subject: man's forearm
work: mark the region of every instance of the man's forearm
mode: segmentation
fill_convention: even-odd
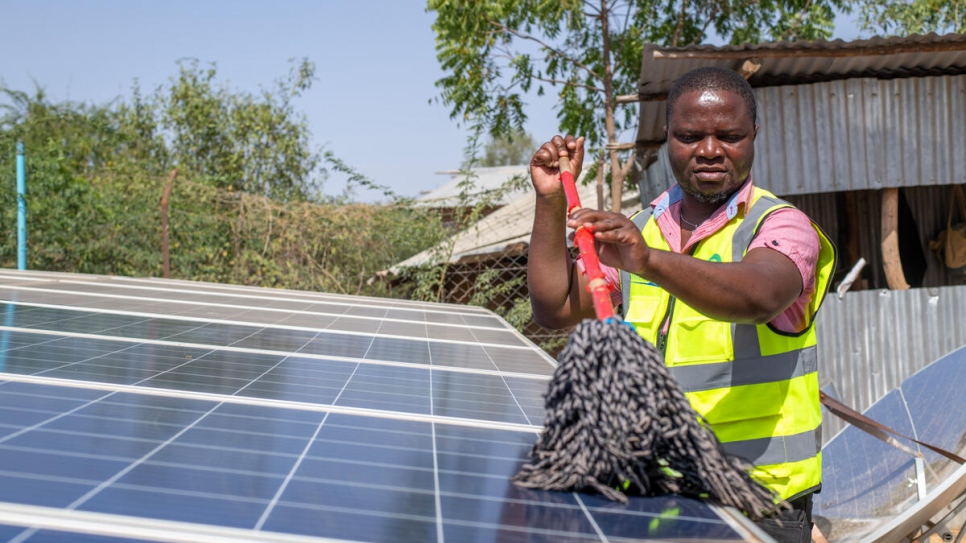
[[[528,285],[535,321],[542,326],[553,327],[567,326],[568,322],[568,299],[570,295],[571,283],[572,263],[566,244],[566,202],[563,192],[556,195],[537,197],[527,268]]]
[[[728,322],[747,323],[761,323],[768,322],[793,303],[802,290],[802,279],[793,263],[785,256],[767,249],[759,249],[748,255],[744,261],[732,263],[714,263],[696,259],[687,255],[654,250],[649,259],[649,270],[644,271],[644,276],[659,285],[671,294],[707,316]]]

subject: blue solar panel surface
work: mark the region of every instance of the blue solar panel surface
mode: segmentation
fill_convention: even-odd
[[[495,315],[481,308],[173,281],[0,271],[0,541],[22,542],[231,541],[529,541],[758,541],[760,533],[736,512],[679,497],[637,498],[622,506],[593,495],[525,490],[510,484],[541,428],[544,393],[556,363]]]
[[[815,496],[814,509],[817,524],[832,541],[858,541],[888,524],[919,501],[916,480],[915,456],[884,442],[853,426],[847,426],[823,448],[823,490]],[[954,351],[930,364],[905,380],[900,387],[891,391],[864,412],[867,416],[901,433],[960,455],[966,454],[966,397],[956,384],[966,382],[966,347]],[[927,492],[937,487],[957,469],[958,463],[914,443],[899,439],[901,443],[923,457],[926,465],[924,476]]]

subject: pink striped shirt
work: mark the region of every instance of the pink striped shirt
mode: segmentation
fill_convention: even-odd
[[[798,299],[781,314],[770,322],[778,330],[789,332],[801,331],[807,322],[807,307],[815,290],[814,274],[820,247],[818,236],[806,215],[796,208],[784,208],[774,212],[765,219],[758,233],[749,246],[749,250],[760,247],[765,247],[777,251],[792,260],[802,275],[804,289]],[[745,211],[749,207],[753,184],[750,180],[709,218],[695,229],[685,246],[681,246],[682,234],[680,223],[680,212],[683,192],[678,184],[673,187],[650,203],[658,226],[669,246],[676,253],[686,253],[697,243],[723,228],[736,213]],[[619,271],[613,267],[601,265],[608,281],[613,286],[612,299],[615,306],[621,303],[622,297],[620,287]],[[583,271],[583,265],[578,258],[578,268]]]

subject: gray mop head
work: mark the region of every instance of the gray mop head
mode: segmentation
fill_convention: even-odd
[[[752,466],[742,459],[724,454],[719,441],[692,407],[664,363],[660,352],[628,326],[616,321],[585,320],[578,326],[558,358],[559,362],[545,400],[546,413],[543,431],[530,451],[530,460],[513,478],[514,483],[523,487],[565,491],[596,491],[613,500],[626,503],[628,494],[650,495],[681,494],[735,507],[756,520],[779,508],[772,492],[751,479],[749,472]]]

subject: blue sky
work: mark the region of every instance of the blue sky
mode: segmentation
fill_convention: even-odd
[[[0,82],[11,89],[33,90],[35,80],[54,99],[104,104],[121,94],[127,96],[136,78],[144,89],[152,89],[176,73],[178,59],[191,58],[217,65],[220,80],[237,90],[254,92],[288,73],[289,59],[306,57],[316,63],[317,82],[295,105],[307,117],[315,145],[323,146],[372,179],[404,195],[413,196],[442,184],[449,179],[434,172],[460,167],[467,133],[449,119],[447,107],[428,101],[439,94],[433,83],[443,75],[435,59],[433,17],[422,0],[151,0],[0,0],[3,28],[0,34]],[[539,141],[556,132],[556,118],[549,98],[534,99],[528,109],[530,120],[526,128]],[[324,191],[336,195],[345,185],[338,176],[331,176]],[[845,21],[835,37],[854,38],[857,32]],[[359,194],[365,200],[375,195]]]

